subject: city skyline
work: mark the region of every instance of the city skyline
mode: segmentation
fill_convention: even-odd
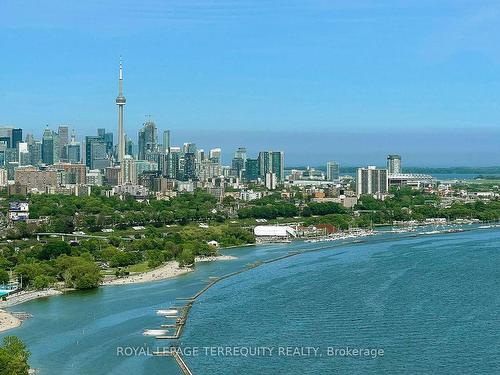
[[[395,1],[329,4],[319,1],[302,4],[259,4],[251,1],[215,3],[174,1],[168,3],[146,2],[144,13],[134,14],[132,2],[81,5],[63,2],[25,7],[14,1],[5,1],[0,6],[1,47],[6,53],[0,64],[0,68],[5,74],[0,81],[0,124],[23,128],[27,132],[39,131],[48,123],[53,130],[60,124],[69,124],[78,130],[79,139],[99,128],[113,129],[116,138],[116,113],[110,103],[116,96],[116,66],[119,56],[123,55],[127,70],[127,101],[125,133],[134,139],[149,113],[160,130],[169,129],[177,140],[208,144],[207,148],[237,149],[246,138],[248,148],[257,151],[262,148],[283,149],[290,164],[322,164],[333,157],[344,165],[360,165],[391,152],[404,154],[409,166],[479,166],[500,165],[500,159],[494,139],[500,139],[496,93],[500,91],[497,40],[498,5],[482,2],[470,5],[447,1],[436,7],[431,3]],[[394,135],[394,142],[388,147],[387,133]],[[115,17],[107,17],[111,8]]]

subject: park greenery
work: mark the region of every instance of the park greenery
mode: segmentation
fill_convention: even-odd
[[[132,272],[140,272],[155,268],[169,261],[178,261],[181,266],[193,265],[196,256],[212,256],[218,254],[213,242],[223,247],[238,246],[256,242],[251,228],[256,225],[256,219],[265,219],[270,223],[301,222],[306,226],[321,224],[330,224],[342,230],[354,227],[366,228],[375,225],[385,225],[400,221],[422,221],[429,218],[496,220],[500,219],[500,201],[495,200],[485,201],[476,200],[470,203],[455,200],[448,203],[438,195],[408,188],[392,189],[391,195],[384,200],[379,200],[369,196],[361,196],[354,208],[345,208],[340,203],[328,202],[318,203],[312,201],[299,191],[293,191],[289,194],[273,193],[249,202],[237,202],[231,197],[219,202],[203,191],[183,194],[170,200],[151,200],[139,202],[129,197],[122,200],[114,197],[106,197],[97,190],[91,196],[83,197],[60,195],[29,195],[30,217],[34,219],[47,218],[36,225],[17,223],[6,232],[8,241],[0,243],[0,283],[7,283],[12,276],[22,283],[23,288],[41,289],[56,285],[78,289],[96,288],[102,281],[104,273],[122,277]],[[81,238],[70,243],[63,241],[56,235],[36,239],[36,233],[72,233],[76,231],[92,234],[94,238]]]
[[[20,339],[15,336],[7,336],[3,338],[2,344],[0,347],[0,374],[5,375],[28,375],[29,369],[28,361],[30,354],[26,346]]]

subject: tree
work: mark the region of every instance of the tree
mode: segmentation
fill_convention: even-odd
[[[180,255],[178,261],[179,259],[179,265],[182,266],[190,265],[194,263],[194,256],[191,250],[185,249],[184,249]]]
[[[33,287],[37,290],[39,290],[47,288],[56,281],[55,280],[55,279],[51,277],[43,275],[38,275],[33,279],[32,283]]]
[[[38,255],[38,259],[45,260],[54,259],[64,254],[68,256],[71,252],[71,246],[67,243],[63,241],[59,240],[54,240],[56,241],[51,241],[44,245],[41,249]]]
[[[5,336],[2,345],[0,348],[0,374],[11,375],[28,375],[29,367],[28,361],[30,354],[26,346],[18,337],[12,336]]]
[[[102,281],[102,276],[99,268],[92,260],[81,257],[71,257],[64,255],[58,258],[56,262],[59,268],[63,278],[67,286],[78,289],[89,289],[98,287]]]
[[[8,272],[2,269],[0,269],[0,284],[7,284],[9,282],[10,278]]]

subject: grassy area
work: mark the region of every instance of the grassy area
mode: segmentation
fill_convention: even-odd
[[[150,269],[148,266],[148,262],[144,261],[146,262],[143,262],[126,267],[125,270],[131,273],[140,273],[148,271]]]

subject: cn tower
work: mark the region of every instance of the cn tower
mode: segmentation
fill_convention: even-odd
[[[116,103],[118,106],[118,161],[120,164],[123,160],[125,153],[125,138],[124,133],[123,120],[124,106],[126,102],[126,98],[123,95],[123,78],[122,63],[120,59],[119,78],[119,91],[118,95],[116,99]]]

